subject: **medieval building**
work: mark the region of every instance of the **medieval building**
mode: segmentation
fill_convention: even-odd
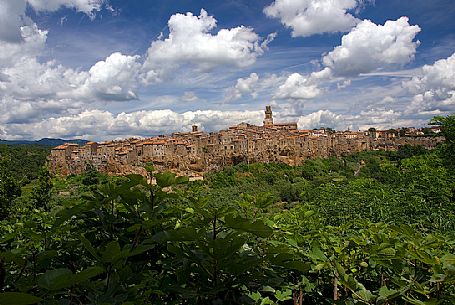
[[[75,144],[65,144],[52,149],[48,161],[50,169],[54,174],[65,175],[82,173],[89,164],[93,166],[99,171],[115,175],[123,175],[132,173],[145,174],[144,166],[151,161],[158,171],[173,171],[180,175],[186,175],[192,177],[200,177],[206,172],[242,162],[280,162],[292,165],[300,165],[307,159],[318,157],[338,156],[366,150],[396,150],[399,146],[407,144],[423,146],[430,149],[437,145],[441,138],[419,137],[398,137],[394,134],[375,132],[328,132],[324,129],[316,130],[299,130],[296,123],[274,123],[271,106],[267,106],[262,127],[245,123],[241,123],[218,132],[207,133],[199,130],[198,125],[192,125],[192,132],[180,132],[167,136],[160,136],[144,139],[128,139],[120,141],[97,142],[88,142],[82,146]]]

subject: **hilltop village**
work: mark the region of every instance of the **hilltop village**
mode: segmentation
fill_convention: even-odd
[[[97,143],[89,142],[82,146],[75,144],[65,144],[52,149],[48,161],[51,172],[58,175],[80,174],[90,165],[99,171],[113,175],[139,174],[146,175],[144,166],[151,161],[157,171],[170,171],[197,179],[207,172],[243,162],[247,163],[258,162],[281,162],[290,165],[300,165],[308,158],[338,156],[366,150],[394,150],[403,145],[421,145],[429,149],[433,148],[442,141],[441,137],[427,137],[413,129],[408,129],[405,135],[396,130],[379,131],[372,129],[368,131],[356,132],[351,131],[335,132],[328,129],[308,130],[299,130],[296,123],[274,123],[271,107],[266,106],[263,127],[242,123],[217,132],[208,133],[201,131],[193,124],[191,132],[180,132],[167,136],[160,136],[144,139],[130,139]],[[440,130],[436,129],[431,131],[436,135]]]

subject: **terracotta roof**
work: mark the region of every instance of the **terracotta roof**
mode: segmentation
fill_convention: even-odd
[[[67,146],[65,145],[60,145],[58,146],[53,148],[52,150],[66,150],[67,148]]]
[[[166,143],[165,141],[147,141],[142,143],[144,144],[142,145],[162,145]]]

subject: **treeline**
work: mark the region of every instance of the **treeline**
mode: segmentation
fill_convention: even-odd
[[[0,224],[0,304],[316,304],[452,304],[455,298],[454,191],[455,181],[450,134],[446,134],[447,143],[432,152],[416,147],[404,147],[397,152],[366,152],[338,159],[312,160],[299,167],[291,167],[279,164],[243,164],[209,175],[205,181],[188,183],[187,179],[168,173],[157,174],[151,165],[147,167],[150,176],[155,176],[157,185],[149,185],[141,176],[107,177],[91,169],[86,174],[63,179],[51,178],[45,172],[18,196],[11,200]]]
[[[39,145],[10,145],[0,144],[0,171],[8,172],[16,180],[23,185],[28,183],[37,178],[41,168],[45,165],[47,156],[49,155],[51,147]]]
[[[289,209],[304,205],[324,216],[325,224],[337,226],[357,220],[366,220],[391,224],[409,224],[424,230],[445,232],[454,231],[453,172],[444,165],[440,150],[430,152],[420,147],[406,146],[396,152],[365,152],[338,159],[334,158],[309,160],[303,166],[293,167],[276,164],[263,164],[241,165],[211,175],[209,179],[209,193],[214,201],[238,203],[240,198],[252,199],[250,195],[268,196],[274,202],[278,202],[280,209]]]

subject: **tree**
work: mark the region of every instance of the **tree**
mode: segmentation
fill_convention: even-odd
[[[37,207],[44,208],[46,209],[51,198],[52,181],[51,180],[50,174],[46,168],[42,168],[37,179],[35,186],[33,187],[31,196],[33,204]]]
[[[452,168],[455,168],[455,158],[453,158],[455,151],[455,113],[446,117],[440,116],[436,116],[431,120],[429,124],[441,127],[441,135],[444,136],[446,145],[443,150],[444,150],[445,158],[446,165]]]
[[[368,130],[370,137],[375,137],[376,135],[376,128],[372,127],[368,129]]]
[[[450,145],[455,145],[455,114],[453,114],[446,117],[440,116],[436,116],[431,120],[429,124],[432,125],[437,126],[441,126],[441,135],[445,137],[446,143]]]
[[[11,205],[13,200],[21,195],[21,189],[19,184],[16,179],[14,179],[10,172],[6,168],[6,160],[0,159],[0,219],[6,218],[8,216]]]
[[[406,131],[407,129],[403,127],[401,128],[400,128],[399,132],[399,136],[401,137],[405,137],[406,135]]]
[[[99,173],[92,163],[88,162],[86,164],[86,168],[83,179],[82,180],[82,184],[83,184],[87,186],[94,186],[98,184],[99,182]]]

